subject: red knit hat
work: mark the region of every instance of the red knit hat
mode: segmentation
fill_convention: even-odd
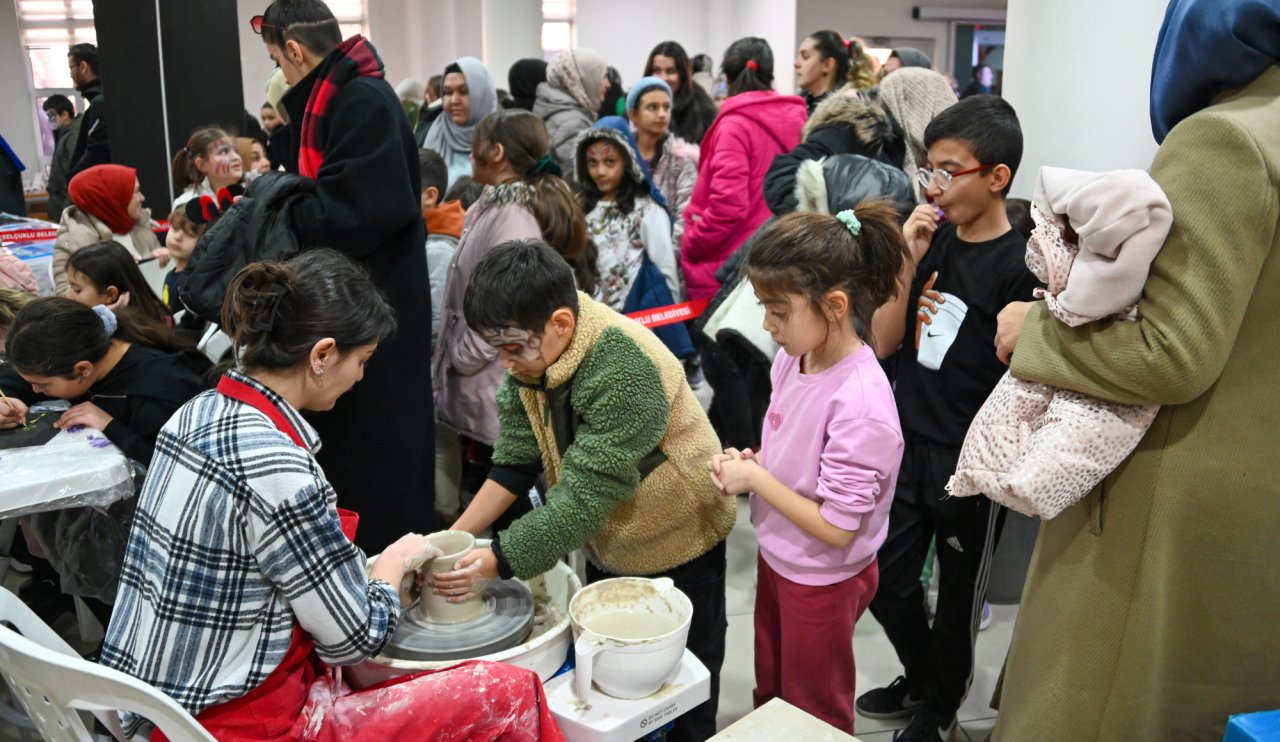
[[[76,206],[87,213],[100,219],[116,234],[127,234],[134,228],[134,220],[128,214],[128,206],[133,196],[137,181],[135,169],[121,165],[105,164],[91,167],[74,176],[68,186],[68,193]]]

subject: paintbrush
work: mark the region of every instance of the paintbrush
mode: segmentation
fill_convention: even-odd
[[[9,399],[4,392],[2,388],[0,388],[0,399],[7,400]],[[23,426],[24,430],[26,427],[25,420],[18,420]]]

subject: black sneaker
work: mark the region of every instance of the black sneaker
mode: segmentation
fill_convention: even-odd
[[[955,726],[955,718],[944,719],[921,707],[916,713],[907,727],[894,735],[893,740],[897,742],[946,742],[951,739],[951,735]]]
[[[904,718],[910,716],[923,705],[923,700],[911,697],[906,684],[905,677],[900,676],[888,686],[869,691],[857,698],[855,705],[858,713],[867,718],[876,719],[887,719]]]

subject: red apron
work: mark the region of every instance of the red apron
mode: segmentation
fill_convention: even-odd
[[[540,682],[535,673],[506,665],[473,661],[443,670],[422,672],[394,679],[354,693],[342,682],[339,669],[327,667],[317,656],[311,637],[295,622],[291,644],[281,664],[258,686],[246,695],[205,709],[196,718],[215,738],[224,742],[273,742],[291,740],[338,742],[427,739],[488,740],[564,740],[551,715]],[[218,384],[218,392],[260,410],[301,448],[303,440],[284,415],[261,391],[225,375]],[[342,534],[353,540],[359,518],[355,512],[338,508]],[[168,742],[158,729],[152,735],[153,742]]]

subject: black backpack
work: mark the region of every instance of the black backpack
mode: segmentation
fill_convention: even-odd
[[[179,291],[180,299],[189,311],[208,321],[220,323],[223,303],[230,282],[243,267],[253,262],[287,260],[305,247],[289,219],[289,202],[315,190],[315,181],[285,172],[268,172],[252,182],[240,200],[226,209],[200,238],[188,262],[185,281]]]

